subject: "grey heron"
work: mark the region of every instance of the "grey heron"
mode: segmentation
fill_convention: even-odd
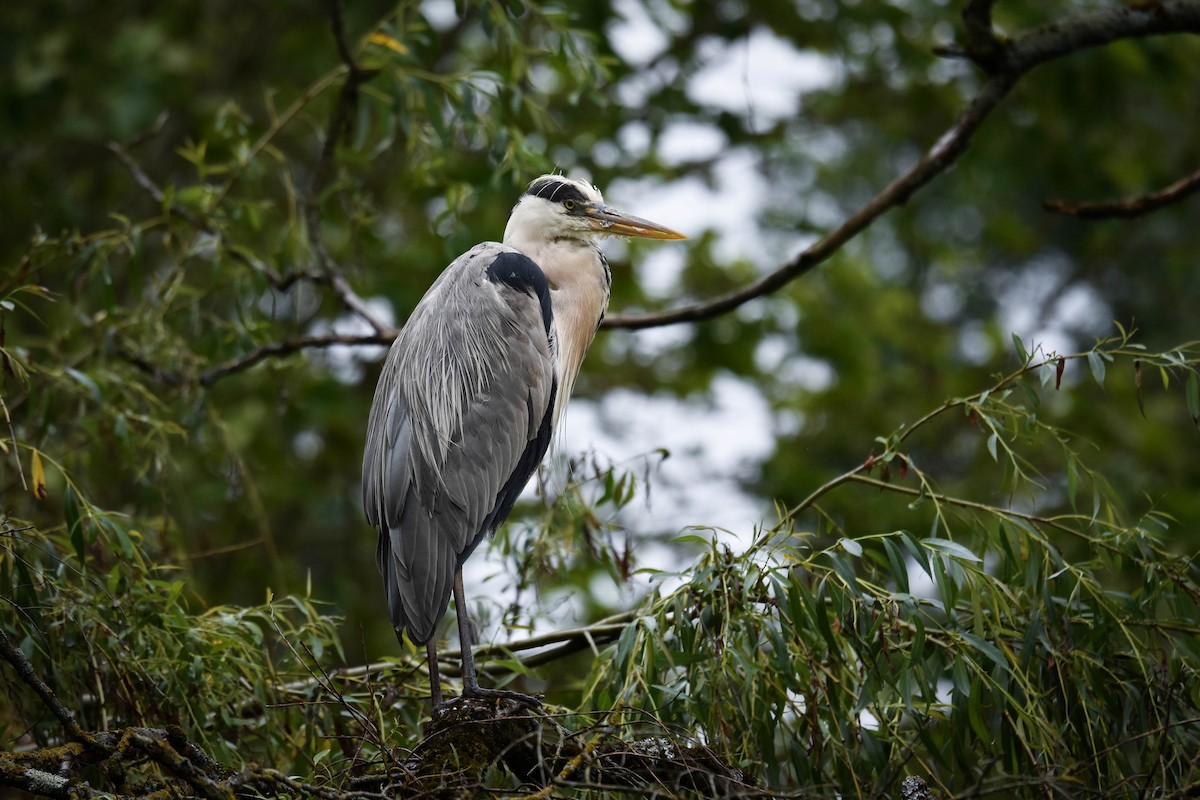
[[[367,425],[362,477],[363,502],[368,522],[379,530],[377,556],[396,636],[426,646],[433,706],[443,705],[434,633],[454,594],[462,655],[463,696],[506,697],[532,701],[519,693],[479,687],[473,662],[472,641],[461,568],[477,546],[503,522],[546,453],[572,389],[582,360],[607,309],[612,276],[596,238],[607,235],[682,240],[684,234],[606,206],[599,190],[585,182],[548,174],[532,181],[511,212],[502,243],[483,242],[454,260],[431,285],[392,345],[380,375]]]

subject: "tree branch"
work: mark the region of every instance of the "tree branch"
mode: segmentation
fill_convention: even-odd
[[[772,293],[822,263],[891,208],[904,204],[911,195],[937,175],[946,170],[965,150],[974,133],[1015,84],[1015,77],[1004,72],[990,78],[959,119],[911,169],[892,182],[838,227],[781,267],[743,288],[711,300],[667,311],[609,316],[601,326],[612,329],[637,329],[710,319],[733,310],[754,299]]]
[[[950,167],[965,152],[972,136],[1024,74],[1045,62],[1085,49],[1104,45],[1116,40],[1179,32],[1200,32],[1200,3],[1195,0],[1169,0],[1142,3],[1135,6],[1117,5],[1075,14],[1031,30],[1003,43],[996,40],[990,24],[990,0],[972,0],[963,11],[967,29],[967,48],[953,52],[979,62],[990,74],[980,90],[958,119],[916,164],[888,185],[839,226],[785,264],[743,288],[709,300],[663,311],[608,316],[601,325],[611,329],[638,329],[705,320],[727,313],[754,299],[770,294],[821,264],[890,209],[904,204],[912,194]],[[988,36],[999,48],[981,44]]]
[[[333,334],[304,336],[262,344],[245,353],[206,369],[193,379],[199,384],[207,388],[223,378],[248,369],[269,358],[284,357],[304,350],[329,348],[335,346],[389,346],[394,337],[380,334]],[[194,380],[181,372],[165,369],[132,352],[121,350],[121,357],[159,383],[170,386],[180,386]]]
[[[340,334],[316,335],[306,336],[264,344],[246,353],[208,369],[201,373],[198,380],[202,386],[209,387],[221,379],[231,374],[245,370],[268,358],[285,356],[304,350],[326,348],[339,345],[357,346],[368,345],[390,345],[394,337],[394,332],[390,334],[379,333],[368,335]]]
[[[1044,209],[1056,213],[1090,219],[1132,218],[1148,214],[1183,200],[1200,190],[1200,168],[1194,172],[1158,191],[1118,201],[1106,203],[1073,203],[1062,200],[1048,200],[1043,203]]]

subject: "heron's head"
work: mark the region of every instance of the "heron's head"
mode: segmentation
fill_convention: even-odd
[[[536,240],[574,239],[589,241],[597,236],[608,235],[662,239],[684,239],[685,235],[655,223],[622,212],[605,204],[601,192],[586,182],[555,175],[543,175],[531,183],[514,208],[507,225],[504,238],[505,242]]]

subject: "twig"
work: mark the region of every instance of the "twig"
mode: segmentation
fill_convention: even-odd
[[[163,204],[166,200],[166,195],[153,179],[143,170],[141,166],[121,143],[111,140],[107,145],[107,149],[112,152],[128,171],[136,183],[159,204]],[[194,226],[211,233],[212,231],[187,209],[172,202],[169,206],[170,213],[183,219]]]
[[[11,442],[14,449],[13,453],[21,483],[23,489],[27,491],[29,488],[24,473],[16,438],[15,429],[11,419],[8,407],[3,395],[0,395],[0,407],[3,411],[5,419],[9,429]]]
[[[775,291],[822,263],[891,208],[903,205],[911,195],[948,168],[964,153],[973,135],[1023,75],[1039,65],[1084,49],[1105,45],[1116,40],[1177,32],[1200,32],[1200,4],[1194,0],[1167,0],[1133,6],[1117,5],[1071,15],[1019,35],[978,57],[971,47],[979,47],[984,33],[994,38],[990,23],[990,1],[973,0],[964,12],[969,18],[968,49],[945,52],[977,60],[989,71],[989,77],[961,115],[916,164],[888,185],[834,230],[782,266],[745,287],[710,300],[663,311],[608,316],[601,325],[611,329],[638,329],[705,320],[727,313],[748,302]]]
[[[1052,212],[1089,219],[1133,218],[1157,211],[1164,207],[1181,201],[1200,190],[1200,168],[1194,172],[1158,191],[1118,201],[1106,203],[1074,203],[1062,200],[1047,200],[1042,204],[1045,209]]]

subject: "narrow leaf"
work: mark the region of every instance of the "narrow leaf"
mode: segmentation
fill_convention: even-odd
[[[906,593],[910,591],[909,585],[907,564],[897,545],[889,538],[883,538],[883,543],[891,570],[891,574],[899,592]]]
[[[978,563],[982,562],[982,559],[977,556],[966,547],[956,542],[947,539],[934,537],[927,537],[920,542],[927,548],[944,553],[958,559]]]
[[[1093,376],[1098,385],[1103,386],[1106,371],[1106,367],[1103,359],[1098,351],[1093,350],[1088,353],[1087,358]]]
[[[1076,500],[1079,478],[1077,464],[1074,454],[1068,451],[1066,460],[1067,472],[1067,487],[1069,500],[1072,508],[1076,508]]]
[[[843,537],[844,538],[839,539],[839,545],[847,552],[856,557],[861,557],[863,553],[863,549],[860,543],[851,539]]]
[[[1007,659],[1001,650],[997,646],[974,634],[963,631],[962,635],[964,639],[985,656],[999,667],[1008,672],[1012,672]]]
[[[1012,335],[1012,340],[1019,359],[1023,364],[1029,360],[1029,355],[1020,337],[1014,332]]]

